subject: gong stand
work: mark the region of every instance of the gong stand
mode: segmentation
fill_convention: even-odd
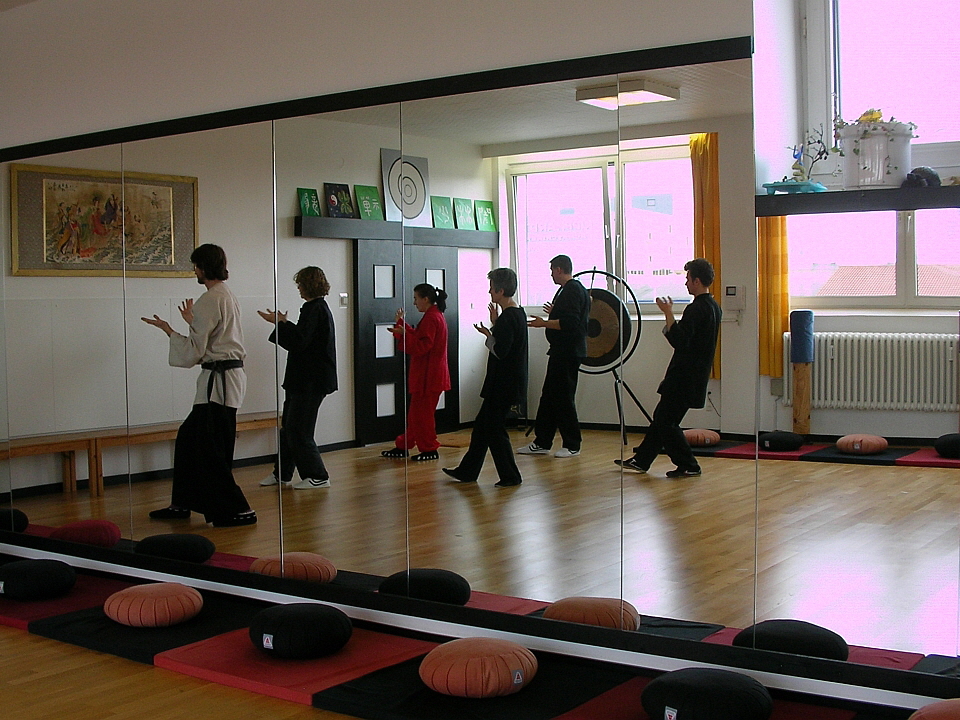
[[[611,273],[594,269],[574,274],[574,278],[585,275],[601,275],[618,284],[629,295],[638,311],[637,333],[633,334],[631,320],[625,304],[619,295],[605,289],[591,287],[588,291],[592,299],[588,324],[587,355],[580,366],[580,372],[587,374],[602,374],[610,371],[614,379],[614,390],[623,444],[627,445],[627,440],[621,388],[625,391],[651,424],[653,419],[618,371],[634,353],[640,338],[639,304],[634,293],[625,280]]]

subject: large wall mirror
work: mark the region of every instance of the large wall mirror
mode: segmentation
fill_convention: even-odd
[[[191,205],[173,211],[193,213],[198,241],[220,244],[229,255],[230,285],[242,305],[248,388],[241,414],[260,415],[266,424],[238,434],[235,476],[260,520],[255,528],[209,528],[198,516],[180,523],[151,521],[146,513],[169,502],[172,441],[135,442],[139,427],[180,422],[190,409],[195,373],[168,367],[166,337],[139,319],[156,313],[182,330],[177,305],[203,291],[189,274],[44,276],[5,274],[2,324],[6,339],[7,439],[118,428],[119,441],[97,453],[106,485],[102,497],[83,489],[85,452],[75,451],[82,490],[61,495],[40,494],[72,472],[62,451],[5,462],[0,488],[38,524],[54,526],[85,518],[111,518],[129,541],[171,530],[204,533],[224,552],[252,557],[299,550],[324,554],[344,570],[377,578],[409,568],[441,567],[459,573],[484,594],[551,601],[574,595],[620,597],[648,617],[704,627],[745,627],[758,620],[787,616],[833,627],[852,643],[908,651],[956,654],[957,523],[936,511],[936,537],[919,521],[897,537],[915,549],[891,562],[882,517],[852,526],[837,509],[863,489],[852,470],[825,495],[818,481],[747,459],[702,458],[703,478],[666,479],[667,460],[660,457],[647,475],[623,470],[612,461],[628,457],[657,402],[657,387],[672,356],[653,297],[684,293],[675,271],[694,255],[693,220],[691,136],[712,134],[716,148],[719,297],[728,286],[746,294],[743,306],[725,305],[718,376],[710,381],[708,403],[687,415],[684,426],[714,429],[747,443],[762,429],[767,398],[758,383],[752,89],[749,58],[598,74],[529,85],[444,95],[434,88],[413,99],[305,115],[18,160],[20,164],[153,177],[157,188],[197,181]],[[487,351],[474,323],[489,322],[487,272],[501,264],[518,268],[521,305],[531,315],[553,296],[549,259],[559,253],[570,255],[585,287],[605,290],[624,304],[634,336],[614,334],[605,372],[580,375],[577,400],[585,440],[579,457],[517,457],[524,484],[500,489],[489,457],[479,484],[458,484],[442,474],[463,456],[471,433],[458,429],[478,412]],[[255,312],[281,310],[296,320],[304,303],[293,276],[309,265],[324,269],[337,349],[337,391],[323,398],[315,431],[331,486],[314,489],[268,484],[283,404],[288,352],[267,339],[276,328]],[[453,382],[437,403],[438,460],[383,457],[407,425],[410,362],[387,331],[400,307],[412,325],[422,317],[411,296],[420,282],[443,288],[449,294],[447,359]],[[897,567],[931,562],[952,568],[937,606],[900,634],[836,624],[833,618],[855,616],[856,577],[842,590],[843,563],[868,550],[875,558],[874,617],[892,619]],[[606,110],[577,102],[577,92],[604,86],[627,88],[642,78],[679,90],[675,101]],[[529,388],[510,440],[526,445],[540,396],[548,347],[542,330],[529,329]],[[388,157],[420,172],[420,212],[390,216]],[[358,205],[360,186],[378,190],[384,218],[332,217],[326,195]],[[492,204],[494,230],[462,229],[456,217],[456,199]],[[71,209],[65,206],[59,253],[80,253],[94,246],[70,234]],[[953,641],[928,645],[921,621],[930,617]],[[146,219],[120,211],[124,237],[136,240]],[[297,191],[316,189],[320,216],[305,214]],[[811,572],[818,559],[832,557],[838,575]],[[945,471],[924,470],[922,483],[949,484]],[[886,487],[892,500],[911,502],[903,488]],[[836,538],[823,547],[814,518]],[[453,227],[438,227],[448,200]],[[931,561],[927,543],[941,548]],[[948,513],[957,503],[939,498]],[[913,602],[928,602],[920,587]]]

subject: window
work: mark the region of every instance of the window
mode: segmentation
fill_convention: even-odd
[[[688,137],[644,140],[645,147],[627,150],[616,156],[574,162],[561,160],[510,166],[508,175],[512,182],[514,256],[520,284],[521,303],[536,307],[552,299],[556,290],[549,273],[549,260],[560,253],[572,257],[575,273],[595,268],[625,279],[640,302],[654,302],[655,297],[669,295],[679,301],[689,300],[684,284],[684,264],[693,257],[693,189]]]
[[[804,304],[816,307],[936,307],[955,304],[955,298],[960,295],[960,208],[897,212],[893,211],[790,216],[787,220],[790,294],[794,305]]]

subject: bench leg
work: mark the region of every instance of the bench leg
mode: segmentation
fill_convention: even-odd
[[[64,491],[75,495],[77,488],[76,453],[72,451],[66,451],[61,453],[62,469],[62,478]]]
[[[88,460],[89,488],[91,497],[102,497],[104,493],[103,468],[103,449],[99,437],[91,440],[88,450]]]

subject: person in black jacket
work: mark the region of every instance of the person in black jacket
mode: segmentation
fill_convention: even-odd
[[[695,477],[701,475],[701,470],[680,427],[680,423],[689,408],[704,408],[707,392],[707,388],[714,357],[722,314],[720,308],[708,290],[714,279],[714,269],[707,260],[699,258],[686,263],[686,288],[694,300],[684,309],[680,321],[674,318],[672,297],[656,298],[656,303],[665,316],[664,336],[675,350],[658,390],[661,398],[653,414],[653,420],[641,444],[634,449],[634,456],[625,460],[615,460],[616,465],[646,473],[655,457],[663,450],[677,467],[665,475],[672,478]]]
[[[513,299],[517,289],[517,275],[510,268],[498,268],[489,272],[491,302],[489,306],[491,328],[486,328],[482,322],[473,326],[486,337],[486,345],[489,352],[486,373],[481,391],[482,403],[474,424],[469,449],[456,468],[444,468],[443,472],[461,482],[476,482],[489,449],[499,477],[496,487],[507,487],[520,485],[522,481],[514,456],[505,422],[511,406],[518,403],[526,391],[527,333],[526,314]]]
[[[580,282],[572,276],[573,268],[571,259],[565,255],[558,255],[550,261],[551,277],[560,288],[552,300],[542,307],[549,316],[545,319],[535,315],[528,323],[528,327],[545,328],[545,335],[549,345],[547,366],[535,423],[535,438],[533,442],[518,449],[516,453],[527,455],[548,455],[556,435],[559,430],[563,446],[556,452],[555,457],[566,458],[579,455],[582,441],[576,406],[576,394],[580,365],[588,352],[586,342],[591,302],[589,293]]]
[[[329,477],[314,437],[318,411],[324,398],[338,389],[337,378],[334,321],[325,299],[330,287],[322,268],[308,266],[298,271],[293,278],[304,301],[297,323],[287,321],[287,313],[269,310],[257,312],[263,319],[276,325],[268,340],[289,351],[282,386],[285,392],[281,421],[279,449],[273,473],[259,483],[263,486],[291,483],[295,466],[302,480],[291,486],[297,489],[325,488],[330,486]]]

